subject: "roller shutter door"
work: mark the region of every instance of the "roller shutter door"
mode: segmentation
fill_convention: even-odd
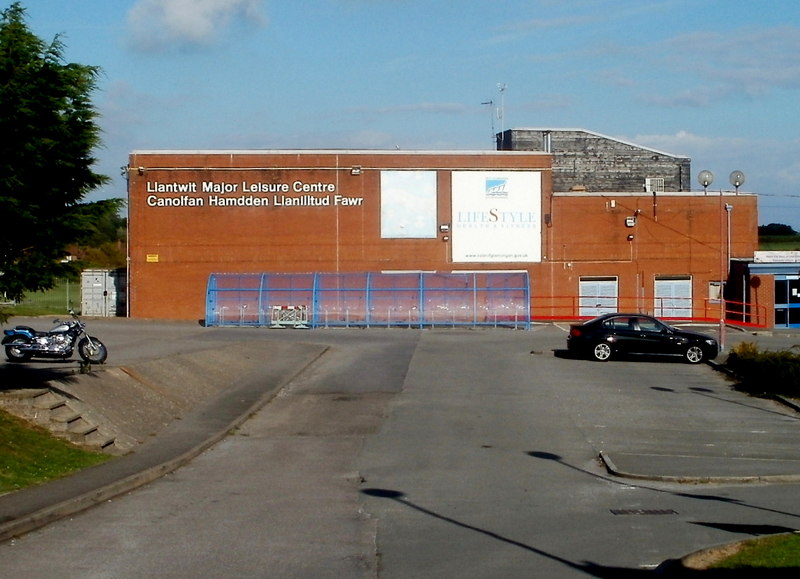
[[[655,280],[655,295],[654,312],[657,317],[676,318],[690,318],[692,315],[692,283],[691,278],[685,277],[680,278],[659,278]]]
[[[617,311],[618,297],[618,281],[616,277],[604,277],[602,278],[582,278],[579,282],[579,314],[581,317],[592,316],[592,317],[607,313],[612,313]]]

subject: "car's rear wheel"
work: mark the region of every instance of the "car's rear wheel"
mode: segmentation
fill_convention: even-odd
[[[684,356],[686,361],[692,364],[696,364],[701,362],[704,360],[705,356],[704,352],[700,346],[694,345],[686,349]]]
[[[599,342],[593,347],[592,351],[592,355],[595,360],[603,362],[607,361],[611,358],[612,354],[612,348],[608,343],[604,342]]]

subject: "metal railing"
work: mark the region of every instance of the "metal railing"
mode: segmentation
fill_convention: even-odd
[[[12,309],[17,306],[23,306],[31,308],[35,308],[54,313],[65,313],[72,309],[79,309],[81,302],[81,286],[80,282],[64,278],[58,278],[52,289],[36,292],[29,292],[19,301],[8,300],[0,293],[0,304]]]
[[[528,274],[524,272],[415,273],[211,274],[208,285],[205,324],[209,326],[322,327],[421,327],[498,326],[529,329],[532,322],[587,319],[603,313],[619,311],[646,313],[666,320],[716,323],[723,319],[728,323],[745,327],[765,328],[769,322],[767,306],[730,300],[665,297],[575,295],[531,297]]]
[[[763,328],[768,326],[767,306],[739,301],[707,298],[699,299],[676,297],[654,298],[643,298],[639,296],[616,296],[566,295],[564,296],[538,296],[532,298],[532,321],[550,321],[587,319],[604,313],[621,312],[629,312],[644,313],[668,320],[706,322],[718,322],[722,319],[729,323],[749,327]]]

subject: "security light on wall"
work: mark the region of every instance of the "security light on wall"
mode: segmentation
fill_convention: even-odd
[[[450,224],[441,224],[439,227],[440,232],[442,233],[446,233],[450,231]]]
[[[351,169],[351,175],[361,175],[362,173],[362,168],[359,166],[353,166]]]

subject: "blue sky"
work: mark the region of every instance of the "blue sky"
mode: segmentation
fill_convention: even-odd
[[[534,127],[582,128],[691,158],[693,187],[700,189],[695,176],[705,168],[716,174],[711,190],[730,189],[728,174],[738,169],[748,177],[742,190],[760,193],[760,223],[785,223],[800,228],[800,1],[743,2],[739,0],[291,0],[24,0],[31,30],[48,42],[60,33],[68,60],[103,68],[94,102],[102,116],[104,148],[97,151],[99,171],[113,177],[113,183],[89,198],[126,197],[120,169],[133,149],[309,148],[491,150],[493,129]]]

